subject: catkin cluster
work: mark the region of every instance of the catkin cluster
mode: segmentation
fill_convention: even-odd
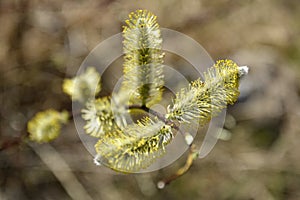
[[[152,112],[152,118],[145,117],[132,124],[127,123],[126,116],[132,108],[149,111],[151,106],[161,100],[164,86],[162,40],[160,30],[155,15],[145,10],[138,10],[130,14],[123,31],[124,67],[124,79],[120,90],[109,97],[94,98],[99,94],[101,89],[100,76],[94,67],[89,67],[80,75],[72,79],[65,79],[63,85],[63,91],[75,100],[85,105],[80,114],[85,122],[85,132],[99,141],[95,145],[96,153],[95,162],[117,171],[128,173],[136,172],[148,167],[160,157],[166,153],[166,146],[171,142],[175,135],[174,130],[178,131],[177,123],[188,123],[197,118],[201,125],[208,123],[212,117],[216,116],[229,104],[235,103],[239,95],[239,78],[247,72],[247,68],[238,67],[232,60],[220,60],[205,72],[203,80],[198,79],[190,83],[189,87],[181,89],[167,108],[167,114],[163,115]],[[49,110],[37,114],[28,124],[28,130],[31,139],[40,142],[47,142],[57,137],[61,129],[62,124],[66,123],[69,115],[65,112],[61,113],[53,110]]]

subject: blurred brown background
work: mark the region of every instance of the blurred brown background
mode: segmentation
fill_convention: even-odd
[[[1,112],[0,131],[0,199],[118,199],[300,199],[300,138],[300,107],[299,103],[300,85],[300,2],[293,0],[221,0],[217,1],[203,0],[134,1],[130,0],[74,1],[0,0],[0,86]],[[26,134],[26,123],[36,112],[49,108],[71,110],[71,102],[61,89],[62,80],[75,74],[86,55],[100,42],[121,31],[128,14],[137,9],[148,9],[158,16],[158,21],[161,27],[177,30],[195,39],[212,55],[213,59],[231,58],[241,65],[248,65],[251,71],[241,84],[241,98],[237,104],[229,108],[225,127],[228,132],[224,140],[220,140],[212,151],[206,158],[196,161],[189,172],[163,190],[155,189],[156,181],[174,171],[183,164],[184,158],[170,166],[157,172],[139,175],[116,175],[103,168],[94,165],[91,156],[83,146],[72,123],[65,127],[61,136],[47,145],[18,144],[19,137]],[[107,73],[105,77],[108,81],[111,74]]]

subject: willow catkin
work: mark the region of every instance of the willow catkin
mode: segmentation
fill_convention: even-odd
[[[41,112],[39,112],[28,122],[28,126],[27,129],[29,133],[29,136],[30,140],[41,143],[48,142],[52,141],[53,140],[58,137],[61,131],[62,125],[67,123],[69,116],[68,112],[64,111],[60,112],[53,109],[49,109]]]
[[[128,91],[131,95],[130,99],[132,104],[145,105],[149,107],[161,99],[163,83],[163,68],[162,64],[164,55],[162,51],[162,39],[158,23],[156,21],[156,16],[150,12],[145,10],[138,10],[129,14],[129,19],[125,21],[127,26],[124,26],[123,35],[124,39],[123,43],[124,59],[124,80],[122,88]]]
[[[151,165],[156,159],[162,156],[165,152],[165,146],[170,143],[173,137],[170,125],[166,125],[160,121],[154,121],[149,118],[146,118],[136,124],[128,125],[125,130],[121,130],[119,129],[112,132],[106,134],[105,136],[101,137],[95,146],[96,152],[97,152],[96,161],[116,171],[124,172],[129,173],[136,172]]]
[[[198,118],[200,125],[203,125],[210,121],[211,118],[218,115],[221,111],[221,110],[227,106],[227,104],[232,104],[237,101],[239,94],[238,85],[239,87],[239,69],[236,63],[230,60],[219,60],[213,67],[209,68],[207,72],[204,73],[205,82],[203,82],[199,79],[191,83],[188,88],[184,88],[178,93],[173,101],[173,105],[169,105],[167,110],[166,118],[173,120],[175,119],[179,121],[189,123],[192,119]]]
[[[116,126],[114,122],[115,121],[111,107],[110,101],[110,97],[102,97],[104,98],[99,98],[94,100],[90,100],[86,103],[86,107],[81,111],[82,113],[82,117],[85,121],[86,123],[84,127],[86,133],[94,137],[99,137],[103,136],[106,132],[112,131],[115,127]]]

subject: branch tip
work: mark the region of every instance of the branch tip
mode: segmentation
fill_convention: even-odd
[[[188,146],[189,144],[189,147],[192,143],[194,139],[192,135],[186,132],[185,135],[185,140]]]
[[[248,66],[240,66],[239,68],[238,66],[239,72],[239,76],[242,77],[248,74],[249,70]]]
[[[158,189],[164,189],[165,185],[165,182],[163,181],[159,181],[157,184]]]

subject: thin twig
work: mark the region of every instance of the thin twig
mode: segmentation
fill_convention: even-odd
[[[166,118],[165,117],[165,116],[160,113],[145,106],[133,105],[132,105],[127,108],[128,109],[139,109],[149,113],[154,116],[156,117],[163,122],[168,125],[170,125],[175,129],[179,131],[180,131],[179,127],[174,123],[175,122]]]
[[[193,140],[193,136],[186,132],[182,132],[182,131],[176,123],[172,120],[165,118],[165,116],[160,113],[145,106],[133,105],[132,105],[127,108],[128,109],[139,109],[149,113],[154,116],[156,117],[163,122],[168,125],[169,125],[177,131],[184,137],[185,141],[188,146],[191,146]]]
[[[19,137],[17,138],[15,138],[7,140],[1,143],[0,150],[0,152],[15,146],[19,145],[21,142],[21,138]]]
[[[197,159],[198,155],[197,151],[196,150],[196,146],[193,144],[192,144],[189,149],[190,150],[186,161],[184,166],[177,170],[178,171],[174,174],[166,178],[161,180],[157,183],[157,187],[160,189],[163,189],[166,185],[170,184],[170,183],[186,173],[190,168],[192,165],[194,160]]]

